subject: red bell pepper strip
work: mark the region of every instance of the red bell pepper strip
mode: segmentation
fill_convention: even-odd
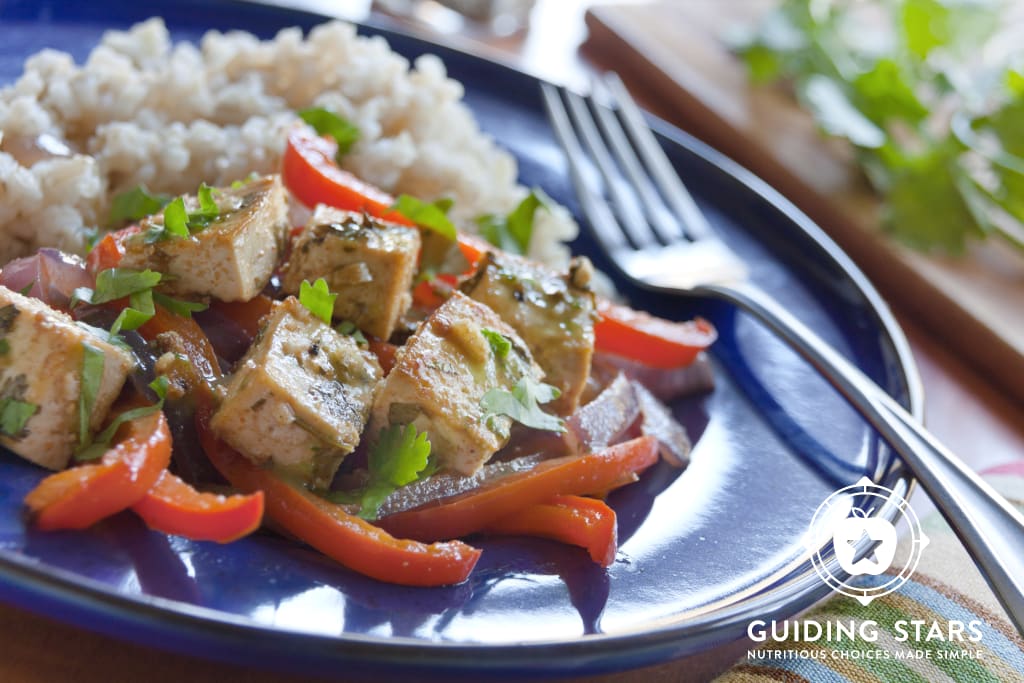
[[[448,273],[441,273],[431,280],[419,282],[412,290],[413,301],[418,307],[428,310],[433,310],[443,304],[457,285],[460,276]],[[462,277],[470,275],[475,271],[480,260],[487,251],[495,248],[487,242],[478,236],[458,233],[457,245],[468,264],[466,271],[462,273]]]
[[[132,510],[142,518],[151,529],[196,540],[226,543],[236,540],[256,530],[262,522],[264,499],[262,491],[247,495],[223,495],[200,492],[176,476],[165,470],[154,485],[141,500],[132,506]]]
[[[389,208],[395,203],[393,197],[340,168],[334,160],[338,144],[330,137],[321,137],[305,126],[295,126],[289,131],[282,164],[282,176],[284,184],[301,202],[309,207],[324,204],[346,210],[367,213],[375,217],[409,226],[414,225],[407,217]]]
[[[412,294],[413,302],[417,307],[430,311],[440,307],[451,295],[457,282],[457,275],[446,274],[440,274],[429,280],[421,281],[413,287]]]
[[[201,444],[214,467],[236,488],[252,493],[263,491],[266,514],[285,530],[349,568],[380,580],[403,585],[435,586],[455,584],[466,579],[479,559],[480,551],[458,541],[426,545],[420,542],[395,539],[384,531],[348,513],[341,507],[294,487],[265,470],[251,463],[221,442],[208,426],[213,400],[212,392],[203,389],[197,395],[197,425]],[[157,315],[140,329],[145,337],[169,331],[177,332],[185,340],[193,367],[210,367],[208,378],[215,379],[220,375],[212,347],[200,328],[192,320],[173,315],[157,307]]]
[[[658,461],[658,443],[653,437],[643,436],[590,454],[566,456],[541,462],[533,469],[498,479],[475,490],[437,501],[378,520],[377,524],[396,536],[426,541],[462,537],[481,530],[500,519],[509,517],[526,508],[549,500],[558,495],[581,495],[606,490],[628,472],[640,472]]]
[[[372,336],[367,337],[369,350],[376,356],[378,361],[385,376],[389,374],[395,363],[396,359],[396,354],[399,347],[388,342]]]
[[[708,321],[699,318],[686,322],[669,321],[604,300],[599,300],[597,306],[599,318],[595,326],[595,349],[639,361],[650,366],[667,369],[681,367],[691,364],[699,353],[713,343],[718,336],[714,328]]]
[[[460,583],[468,577],[482,552],[460,541],[426,544],[415,541],[396,539],[385,531],[347,512],[341,507],[304,490],[293,486],[266,470],[250,462],[220,441],[208,427],[209,410],[197,412],[197,425],[201,442],[208,457],[221,474],[235,487],[244,491],[263,491],[266,497],[266,514],[282,528],[339,563],[362,574],[389,583],[413,586],[440,586]]]
[[[557,496],[549,501],[533,505],[489,524],[483,529],[487,533],[529,536],[547,538],[584,548],[595,562],[605,568],[614,561],[617,550],[617,524],[615,512],[601,500],[581,496]]]
[[[107,234],[97,242],[87,256],[86,263],[88,271],[94,275],[102,271],[118,266],[125,253],[124,241],[129,237],[139,232],[140,228],[136,223],[124,228]]]
[[[471,273],[475,270],[480,260],[486,252],[495,250],[496,248],[484,239],[478,236],[460,233],[457,239],[458,246],[463,256],[469,264],[469,267],[466,274]]]
[[[106,517],[132,506],[146,495],[168,465],[171,452],[171,437],[167,422],[161,411],[125,423],[119,431],[120,440],[102,457],[99,463],[77,466],[46,477],[26,496],[25,501],[35,526],[42,530],[83,529]]]

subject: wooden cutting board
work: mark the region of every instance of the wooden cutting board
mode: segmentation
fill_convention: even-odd
[[[672,2],[594,6],[587,14],[589,36],[583,49],[597,64],[620,71],[626,81],[643,85],[644,103],[652,112],[711,144],[772,184],[828,232],[860,266],[894,308],[911,313],[947,346],[968,360],[1017,400],[1024,401],[1024,257],[997,243],[978,245],[962,261],[912,252],[878,233],[880,204],[850,162],[850,149],[821,136],[811,119],[782,89],[749,84],[744,67],[726,48],[722,37],[740,23],[749,22],[772,6],[771,0],[679,0]]]

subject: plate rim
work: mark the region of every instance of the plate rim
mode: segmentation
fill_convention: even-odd
[[[0,551],[0,597],[6,602],[109,636],[210,659],[244,664],[253,654],[244,650],[254,637],[261,638],[261,661],[290,672],[323,670],[316,666],[325,661],[343,661],[374,671],[423,671],[423,666],[434,667],[429,673],[548,674],[560,672],[589,673],[627,669],[696,654],[720,642],[727,627],[753,615],[786,617],[809,607],[832,593],[813,573],[794,571],[796,578],[782,594],[769,590],[715,612],[708,612],[685,623],[609,634],[588,634],[574,639],[501,644],[470,642],[431,641],[404,636],[328,635],[275,628],[213,609],[153,596],[125,596],[100,583],[72,572]],[[798,228],[821,254],[830,259],[856,289],[877,325],[876,332],[892,347],[901,380],[906,389],[905,406],[915,418],[921,419],[924,404],[920,373],[909,344],[884,299],[859,268],[818,225],[766,181],[711,146],[657,117],[646,114],[657,135],[713,166],[750,190]],[[474,54],[464,47],[441,44],[387,21],[351,22],[361,34],[393,36],[416,43],[423,52],[440,49],[477,63],[525,77],[537,86],[546,80],[491,55]],[[305,8],[276,5],[264,0],[214,0],[220,5],[255,5],[293,18],[291,22],[320,23],[333,18]],[[908,497],[916,483],[894,455],[889,475],[905,485],[904,497]],[[98,625],[81,617],[99,612],[104,616]],[[238,648],[233,652],[218,652],[217,644]],[[155,642],[157,636],[171,635],[173,642]]]

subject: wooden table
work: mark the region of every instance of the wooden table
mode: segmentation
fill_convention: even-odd
[[[105,683],[125,681],[212,683],[316,680],[207,661],[128,644],[7,606],[0,606],[0,681],[15,683],[35,681],[46,682]],[[910,311],[896,309],[895,314],[906,332],[921,371],[926,395],[926,422],[936,435],[978,469],[1024,456],[1024,409],[975,373],[962,359],[948,352],[918,325]],[[570,84],[582,84],[593,65],[582,58],[576,50],[585,37],[583,15],[592,0],[539,0],[534,16],[534,28],[524,37],[485,39],[468,47],[499,56],[534,73]],[[592,682],[613,683],[700,680],[709,678],[746,652],[746,642],[738,642],[698,661],[674,662],[646,669],[585,679]],[[673,112],[658,108],[658,93],[635,89],[639,100],[670,121]],[[307,0],[301,4],[312,7],[317,0]],[[612,55],[598,55],[598,61],[608,60]],[[334,672],[344,681],[345,672]]]

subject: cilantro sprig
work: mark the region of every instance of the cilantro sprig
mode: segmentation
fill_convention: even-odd
[[[993,43],[1004,22],[1002,3],[937,0],[873,0],[857,3],[809,3],[804,0],[785,0],[753,30],[732,39],[754,82],[785,82],[828,134],[848,140],[867,178],[883,199],[883,228],[911,247],[961,253],[971,239],[997,236],[1024,250],[1024,136],[1019,122],[1024,114],[1024,82],[1018,50],[1016,62],[976,58],[982,46]]]
[[[537,210],[549,206],[547,197],[540,189],[534,189],[506,216],[491,214],[479,216],[476,221],[480,235],[492,244],[505,251],[522,255],[528,252],[534,229],[534,221]]]
[[[316,131],[319,136],[327,135],[334,139],[337,145],[337,152],[334,159],[340,164],[341,158],[350,151],[351,147],[357,142],[360,136],[359,128],[346,119],[331,111],[320,107],[311,107],[297,112],[299,117]]]
[[[79,417],[79,447],[76,453],[87,450],[92,442],[90,420],[100,388],[104,371],[105,361],[105,356],[103,352],[87,343],[82,344],[83,353],[80,374],[80,386],[78,407]]]
[[[119,194],[113,198],[107,224],[112,227],[117,227],[127,222],[136,221],[159,212],[173,197],[158,193],[151,193],[144,183]]]
[[[544,412],[539,406],[560,397],[560,392],[556,387],[534,380],[528,376],[523,376],[511,390],[496,388],[491,389],[485,393],[480,402],[485,423],[490,424],[493,417],[499,415],[505,415],[526,426],[536,429],[562,433],[566,431],[564,420]]]
[[[143,238],[146,243],[152,243],[177,238],[188,238],[193,234],[206,228],[220,216],[220,211],[215,199],[215,194],[219,191],[203,182],[197,190],[198,210],[190,212],[186,209],[184,197],[180,196],[172,200],[165,206],[162,223],[154,222],[144,234]]]
[[[334,303],[339,294],[330,292],[327,282],[323,278],[318,278],[312,285],[306,279],[300,284],[299,302],[315,316],[330,326],[333,314]]]
[[[436,232],[452,242],[456,239],[456,228],[447,215],[453,204],[451,198],[442,198],[433,202],[426,202],[410,195],[402,194],[396,200],[390,209],[398,212],[420,227]]]
[[[359,503],[359,517],[371,520],[376,519],[382,504],[391,493],[401,487],[431,475],[436,471],[436,463],[431,457],[431,444],[427,433],[417,431],[413,425],[394,425],[382,431],[378,440],[368,455],[368,481],[360,490],[352,492],[336,492],[328,495],[334,502]]]
[[[178,300],[152,290],[165,279],[161,273],[147,269],[142,271],[124,268],[113,268],[100,271],[97,275],[95,288],[80,287],[74,290],[72,300],[72,307],[80,301],[96,305],[106,303],[127,297],[129,301],[128,306],[122,309],[109,331],[113,337],[123,330],[134,330],[144,324],[155,315],[154,301],[183,317],[190,317],[191,313],[207,309],[207,304]]]
[[[508,354],[511,349],[511,342],[508,337],[494,330],[487,328],[481,328],[481,333],[487,341],[495,357],[499,359],[504,359]]]

